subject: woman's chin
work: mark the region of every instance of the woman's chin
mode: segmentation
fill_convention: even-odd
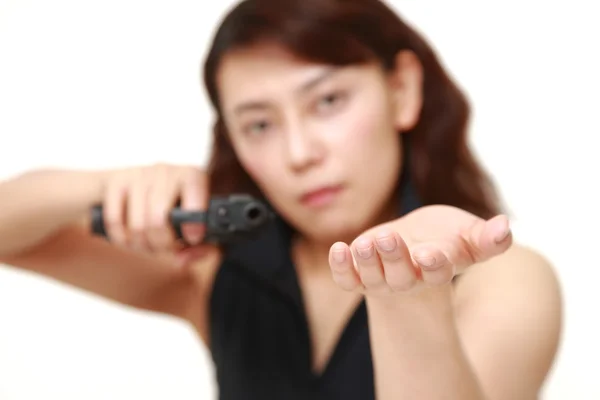
[[[305,238],[311,241],[327,244],[332,244],[336,242],[344,242],[348,243],[352,241],[366,229],[363,225],[357,223],[353,224],[349,220],[344,221],[324,221],[321,223],[315,223],[303,230],[303,234]]]

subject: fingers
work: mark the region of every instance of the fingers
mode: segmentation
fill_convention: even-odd
[[[203,172],[197,168],[162,165],[158,166],[138,168],[116,172],[107,185],[104,202],[104,218],[108,236],[112,242],[137,250],[158,252],[179,249],[181,244],[176,240],[170,219],[170,211],[179,199],[183,208],[194,211],[205,210],[207,203],[206,179]],[[204,230],[200,224],[182,227],[184,237],[189,244],[198,244],[203,240]],[[188,260],[193,252],[182,258]]]
[[[418,280],[419,275],[411,259],[407,246],[398,233],[385,230],[373,236],[367,235],[359,237],[350,247],[343,243],[336,243],[330,250],[330,263],[334,281],[345,290],[359,290],[387,294],[395,292],[407,292],[414,288]]]
[[[378,233],[375,240],[379,256],[382,263],[385,277],[388,284],[393,291],[409,291],[414,287],[418,280],[418,272],[411,259],[409,251],[406,244],[399,234],[390,230],[386,230]]]
[[[410,251],[401,236],[392,230],[384,229],[359,237],[349,246],[343,243],[337,243],[331,248],[329,260],[334,280],[342,289],[350,291],[358,291],[379,294],[388,294],[401,292],[406,293],[414,291],[421,286],[440,286],[450,283],[456,274],[456,265],[451,261],[457,257],[459,249],[455,240],[417,245]],[[496,226],[494,229],[502,230]]]
[[[512,237],[508,217],[500,215],[488,220],[479,219],[462,234],[428,243],[417,245],[413,248],[413,258],[422,272],[423,281],[431,285],[440,285],[450,282],[455,275],[462,273],[465,269],[477,263],[483,262],[506,251],[512,245]]]
[[[344,290],[351,291],[362,288],[362,284],[355,268],[352,254],[348,246],[344,243],[338,242],[332,246],[329,257],[330,264],[334,281]]]
[[[502,253],[512,245],[512,232],[510,228],[510,224],[508,218],[504,215],[499,215],[489,220],[484,222],[482,231],[479,233],[479,237],[474,240],[479,249],[486,259]]]
[[[441,248],[444,246],[428,244],[420,246],[413,252],[413,259],[419,268],[421,272],[423,282],[424,282],[430,286],[440,286],[451,282],[456,273],[455,265],[449,259],[445,253]]]
[[[182,198],[181,207],[186,210],[193,211],[208,210],[208,197],[205,190],[208,186],[206,175],[193,170],[182,182],[181,193]],[[195,245],[200,243],[205,233],[205,226],[200,224],[182,224],[182,233],[187,243]]]
[[[147,199],[150,192],[150,186],[142,171],[135,171],[136,176],[129,188],[129,194],[127,199],[126,210],[127,217],[126,221],[128,234],[128,245],[137,250],[144,250],[149,249],[149,241],[147,237],[147,229],[148,225],[147,216],[148,212],[147,207]]]
[[[445,252],[449,260],[458,268],[457,273],[460,273],[464,268],[476,263],[480,263],[504,252],[512,245],[512,234],[508,218],[504,215],[499,215],[488,220],[479,219],[455,238],[446,240],[445,247],[449,250]]]
[[[115,182],[107,187],[105,199],[103,205],[103,217],[107,234],[111,241],[123,245],[128,241],[128,236],[125,228],[127,188],[122,182]]]
[[[145,207],[146,213],[146,219],[148,224],[146,233],[152,249],[157,250],[168,250],[172,249],[176,239],[170,220],[170,212],[172,208],[177,202],[180,190],[177,179],[172,179],[166,168],[162,168],[155,176],[149,176],[149,181],[150,190],[147,199],[147,203]]]

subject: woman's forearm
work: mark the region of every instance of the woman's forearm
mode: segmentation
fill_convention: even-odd
[[[100,172],[61,171],[55,170],[40,170],[26,173],[7,181],[0,183],[0,256],[7,256],[17,253],[38,242],[45,237],[62,226],[83,216],[93,203],[99,200],[101,196]]]
[[[367,300],[377,399],[382,400],[412,399],[427,400],[445,399],[450,400],[484,400],[483,393],[463,351],[456,328],[449,293],[442,291],[433,291],[424,298],[412,298],[407,296],[384,298],[371,298]]]

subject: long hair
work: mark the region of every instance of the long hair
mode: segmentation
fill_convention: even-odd
[[[455,206],[486,219],[500,212],[500,203],[492,182],[479,165],[467,143],[467,133],[470,110],[465,96],[448,75],[433,50],[421,36],[380,0],[243,0],[225,16],[215,35],[204,65],[204,82],[217,117],[214,126],[213,149],[209,167],[211,192],[223,194],[241,192],[260,195],[258,188],[240,164],[232,147],[221,112],[216,76],[221,60],[227,52],[262,43],[273,43],[281,46],[303,60],[337,66],[377,62],[387,70],[395,69],[395,56],[402,50],[413,51],[423,66],[423,104],[418,123],[402,136],[409,146],[407,167],[420,200],[424,204],[445,204]]]

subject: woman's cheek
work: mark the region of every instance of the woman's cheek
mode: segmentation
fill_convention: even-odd
[[[271,193],[275,191],[274,184],[283,178],[282,176],[282,166],[278,165],[275,159],[271,159],[258,153],[253,154],[242,158],[241,157],[242,165],[248,174],[257,184],[262,191],[266,193]]]

